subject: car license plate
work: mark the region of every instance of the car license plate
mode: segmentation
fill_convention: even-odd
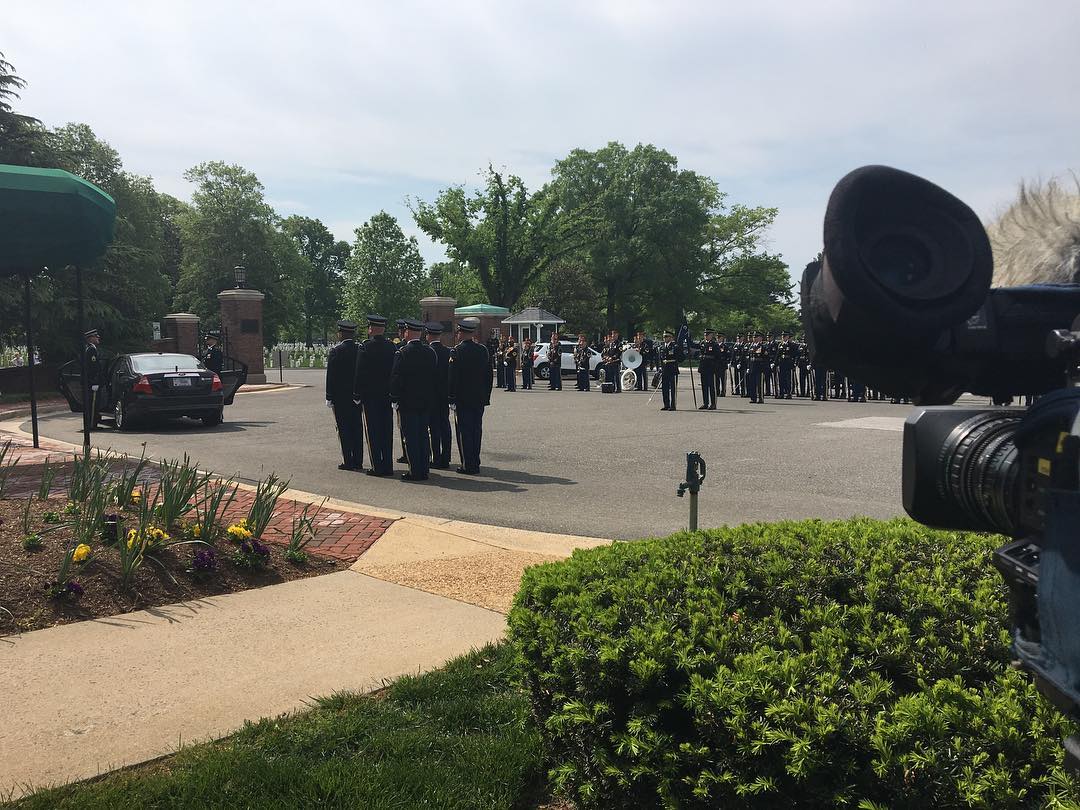
[[[190,378],[172,378],[172,387],[191,387],[192,383]]]

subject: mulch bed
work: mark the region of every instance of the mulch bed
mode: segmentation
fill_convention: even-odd
[[[115,550],[100,543],[93,545],[95,559],[73,575],[85,592],[74,601],[47,599],[46,588],[56,578],[62,558],[71,540],[70,530],[62,529],[41,534],[42,548],[32,552],[22,549],[22,515],[25,498],[0,500],[0,606],[14,615],[0,611],[0,635],[34,630],[214,595],[225,594],[342,570],[348,563],[308,552],[307,563],[297,564],[283,559],[284,546],[270,542],[270,561],[263,570],[239,567],[229,560],[231,548],[227,540],[217,542],[218,570],[201,576],[189,572],[194,551],[205,546],[185,545],[163,550],[156,555],[162,566],[148,560],[135,575],[132,588],[124,589],[118,579],[118,558]],[[41,520],[46,511],[60,512],[67,502],[64,498],[51,497],[48,501],[34,500],[31,511],[32,529],[53,528]]]

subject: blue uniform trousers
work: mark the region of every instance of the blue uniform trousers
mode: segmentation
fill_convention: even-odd
[[[427,411],[407,411],[401,410],[400,415],[406,455],[410,473],[413,477],[423,478],[428,476],[430,463],[429,425],[429,415]]]
[[[459,406],[456,411],[458,439],[458,444],[463,468],[469,472],[475,472],[479,470],[482,438],[482,429],[484,406]]]
[[[522,390],[531,390],[533,386],[533,370],[532,366],[527,366],[522,368]]]
[[[586,391],[590,391],[590,372],[586,369],[577,369],[576,372],[577,376],[576,387],[577,390]]]
[[[352,401],[334,401],[333,412],[337,427],[339,442],[341,446],[343,462],[346,467],[359,469],[363,463],[363,454],[362,415],[361,408],[355,405]]]
[[[662,395],[664,407],[671,409],[676,408],[677,396],[677,369],[673,366],[665,364],[662,370]]]
[[[549,367],[549,390],[562,390],[561,368]]]
[[[451,431],[448,405],[437,405],[429,411],[429,427],[432,464],[438,467],[449,467],[452,450],[451,440]]]
[[[702,406],[715,408],[716,403],[715,372],[715,368],[709,364],[703,367],[699,367],[699,376],[701,384],[702,394]]]
[[[393,472],[393,412],[389,399],[364,402],[364,410],[370,447],[372,469],[377,473],[386,474]]]

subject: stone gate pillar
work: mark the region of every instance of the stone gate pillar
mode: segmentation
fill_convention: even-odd
[[[454,313],[457,303],[456,298],[439,296],[431,296],[420,299],[421,315],[421,320],[426,323],[431,322],[441,323],[451,338],[454,330]]]
[[[263,356],[263,323],[262,318],[264,294],[255,290],[243,288],[225,290],[218,294],[220,309],[223,340],[226,334],[228,355],[246,364],[248,368],[247,384],[266,384]]]
[[[162,323],[162,338],[154,343],[154,349],[158,351],[188,354],[200,357],[199,333],[200,316],[190,313],[173,313],[164,316]]]

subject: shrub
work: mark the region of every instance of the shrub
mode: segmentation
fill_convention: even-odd
[[[268,477],[258,483],[246,520],[246,526],[256,538],[261,538],[272,517],[278,500],[289,485],[289,480],[282,481],[276,474],[271,473]]]
[[[553,782],[585,807],[848,807],[852,808],[1047,807],[1080,795],[1061,769],[1061,738],[1073,729],[1040,697],[1029,676],[1009,668],[1006,589],[990,565],[990,553],[1000,538],[934,531],[905,520],[756,524],[575,552],[572,559],[527,570],[510,616],[511,635],[523,658],[524,676],[551,760]]]

